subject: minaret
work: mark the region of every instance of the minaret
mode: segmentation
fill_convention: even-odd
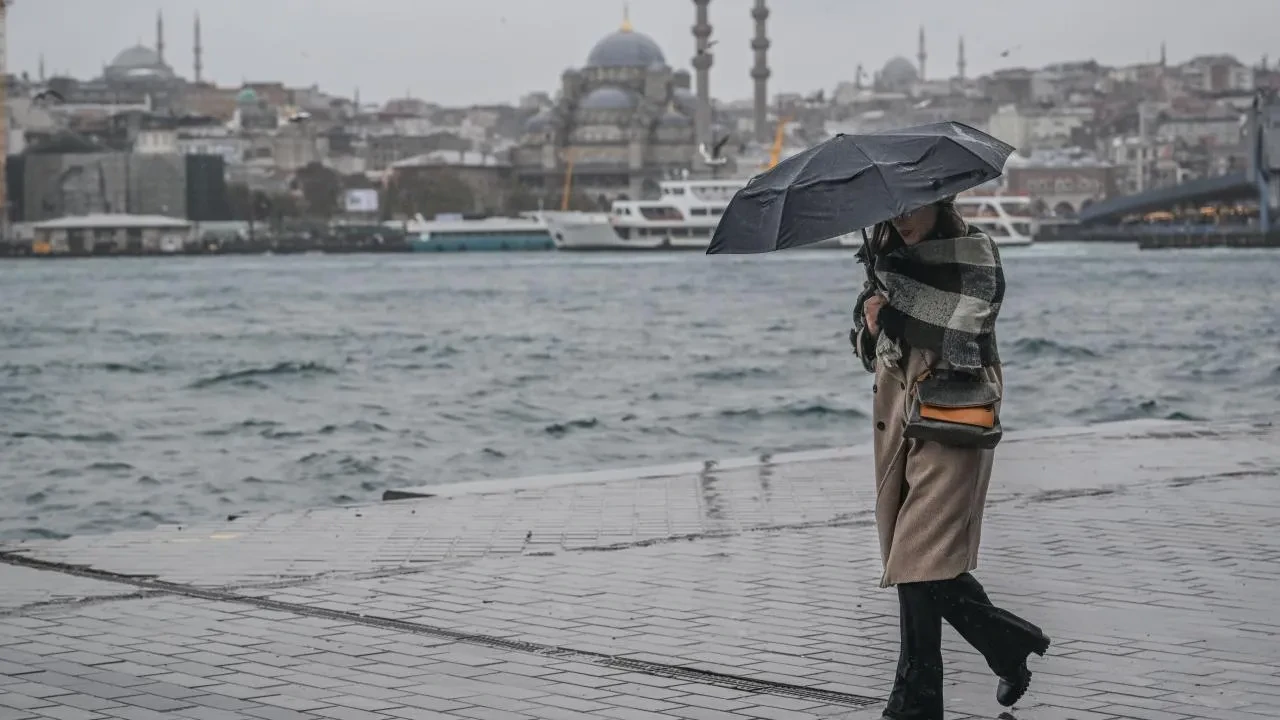
[[[1159,63],[1162,68],[1166,67],[1167,63],[1167,52],[1166,43],[1162,41],[1160,49],[1160,59]]]
[[[701,144],[710,144],[711,104],[709,85],[709,73],[713,60],[710,50],[709,40],[712,28],[709,22],[708,8],[710,0],[693,0],[696,7],[696,23],[693,27],[693,34],[696,40],[696,53],[692,63],[696,73],[697,107],[695,117],[696,143]]]
[[[958,50],[957,71],[958,69],[958,79],[963,83],[966,77],[966,68],[965,45],[964,38],[962,35],[959,39]]]
[[[159,58],[161,64],[165,64],[165,52],[164,29],[163,16],[162,11],[158,11],[157,15],[156,30],[156,43],[155,50]]]
[[[202,83],[203,61],[202,57],[203,53],[202,41],[201,22],[198,11],[195,16],[194,27],[194,79],[197,84]]]
[[[39,57],[38,68],[38,78],[39,82],[44,83],[46,80],[46,75],[45,58],[42,52]]]
[[[754,83],[754,128],[757,142],[768,143],[770,134],[768,126],[768,80],[772,74],[767,62],[767,52],[771,45],[766,32],[768,19],[770,12],[766,5],[766,0],[756,0],[752,15],[755,22],[755,36],[751,43],[754,54],[754,64],[751,73]]]
[[[918,53],[917,57],[918,61],[919,79],[923,82],[926,78],[926,62],[927,58],[925,30],[923,25],[919,28]]]

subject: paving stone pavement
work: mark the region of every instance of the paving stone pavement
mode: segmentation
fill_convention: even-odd
[[[646,480],[585,483],[282,515],[203,527],[19,546],[0,563],[0,718],[320,718],[370,720],[426,718],[876,718],[897,659],[896,595],[876,587],[880,568],[869,514],[867,457],[854,452],[816,462],[772,464]],[[1001,717],[989,671],[954,633],[947,635],[949,717],[1033,720],[1250,719],[1280,717],[1280,650],[1275,648],[1280,600],[1280,432],[1268,426],[1207,427],[1131,426],[1017,437],[1002,449],[979,574],[997,601],[1037,622],[1056,639],[1049,656],[1033,661],[1037,679],[1025,705]]]

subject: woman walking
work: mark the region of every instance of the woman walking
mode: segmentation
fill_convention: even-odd
[[[877,225],[860,253],[870,270],[867,287],[859,297],[851,342],[867,370],[875,373],[873,420],[875,424],[876,521],[884,566],[881,587],[896,586],[900,604],[901,650],[894,685],[883,717],[892,720],[943,720],[942,619],[950,623],[984,658],[998,679],[997,702],[1009,708],[1027,692],[1031,678],[1027,658],[1045,653],[1051,641],[1037,626],[993,605],[971,571],[976,568],[982,518],[999,429],[998,417],[1002,378],[994,327],[1005,289],[998,251],[988,236],[966,225],[950,198]]]

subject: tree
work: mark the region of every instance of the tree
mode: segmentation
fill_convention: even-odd
[[[471,187],[455,172],[446,168],[431,168],[430,172],[397,172],[392,178],[387,189],[385,200],[390,212],[410,216],[420,214],[427,218],[440,214],[473,212],[475,208],[475,195]]]
[[[343,187],[342,177],[335,171],[317,162],[312,162],[301,169],[296,173],[295,181],[302,194],[307,214],[315,217],[329,218],[337,211]]]
[[[515,216],[521,213],[545,209],[549,207],[545,200],[525,185],[515,182],[506,194],[506,200],[503,213],[510,216]]]

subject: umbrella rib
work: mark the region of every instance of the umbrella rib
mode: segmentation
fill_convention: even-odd
[[[863,154],[867,161],[871,163],[885,190],[886,194],[894,203],[894,218],[899,214],[897,211],[898,202],[897,198],[889,186],[884,176],[883,172],[880,172],[880,164],[872,159],[859,145],[854,146]]]

